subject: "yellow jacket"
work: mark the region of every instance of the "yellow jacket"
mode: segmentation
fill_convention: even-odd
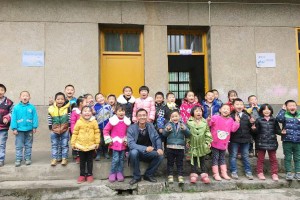
[[[87,151],[94,150],[96,146],[100,143],[100,131],[98,127],[98,124],[96,120],[86,120],[82,117],[80,117],[80,119],[76,122],[72,136],[71,141],[71,145],[76,148],[82,151]]]

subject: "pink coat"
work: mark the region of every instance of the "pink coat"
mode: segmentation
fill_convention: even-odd
[[[148,113],[148,121],[150,118],[153,122],[155,119],[155,114],[156,110],[155,107],[155,103],[152,97],[148,97],[145,99],[137,98],[134,105],[132,119],[133,122],[137,122],[136,114],[137,110],[141,109],[141,108],[145,109]]]
[[[131,123],[130,119],[125,116],[124,115],[124,119],[119,119],[115,114],[113,117],[109,118],[109,121],[103,130],[103,133],[105,144],[108,144],[112,142],[112,144],[109,148],[117,151],[121,151],[126,149],[126,144],[125,146],[124,142],[127,142],[127,138],[126,134],[127,128]]]
[[[190,103],[184,100],[183,99],[182,105],[180,107],[180,114],[181,118],[184,123],[187,123],[187,120],[191,117],[190,112],[193,107],[197,105],[197,106],[201,106],[200,105],[199,103]]]
[[[234,121],[231,117],[226,118],[218,115],[213,115],[209,123],[213,140],[211,144],[211,146],[217,149],[221,150],[225,150],[227,149],[230,138],[230,134],[233,132],[237,131],[240,126],[240,124],[239,123]]]
[[[71,133],[73,133],[75,125],[78,119],[79,121],[81,112],[78,108],[73,108],[72,111],[70,121],[71,129]]]

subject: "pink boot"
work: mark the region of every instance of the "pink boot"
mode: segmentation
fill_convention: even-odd
[[[227,171],[227,166],[225,165],[220,165],[221,173],[221,177],[225,179],[226,180],[230,180],[232,179],[228,176]]]
[[[206,184],[209,184],[210,182],[210,180],[207,173],[203,173],[199,176],[201,176],[201,181]]]
[[[190,176],[190,183],[196,183],[198,178],[198,175],[195,173],[191,173]]]
[[[116,173],[111,173],[108,178],[110,180],[108,181],[112,183],[113,182],[115,182],[117,177],[116,178]]]
[[[219,174],[219,172],[218,165],[214,165],[216,166],[212,166],[212,170],[214,179],[217,181],[221,181],[222,180]]]
[[[119,171],[116,175],[117,179],[119,182],[123,182],[124,181],[124,177],[122,173],[120,172]]]

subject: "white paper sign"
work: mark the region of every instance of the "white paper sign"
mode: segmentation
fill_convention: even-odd
[[[192,50],[190,49],[180,49],[179,52],[180,55],[192,55]]]
[[[44,51],[23,51],[22,60],[22,65],[25,67],[43,67],[44,65]]]
[[[267,67],[265,68],[276,67],[276,60],[275,53],[256,53],[256,66],[262,68]]]

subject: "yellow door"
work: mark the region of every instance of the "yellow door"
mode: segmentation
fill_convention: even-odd
[[[101,32],[101,36],[100,63],[100,92],[106,95],[110,94],[114,94],[117,96],[122,93],[123,86],[128,86],[132,87],[135,97],[138,93],[138,88],[144,84],[144,74],[143,53],[143,49],[142,45],[143,38],[142,31],[138,30],[105,30]]]

